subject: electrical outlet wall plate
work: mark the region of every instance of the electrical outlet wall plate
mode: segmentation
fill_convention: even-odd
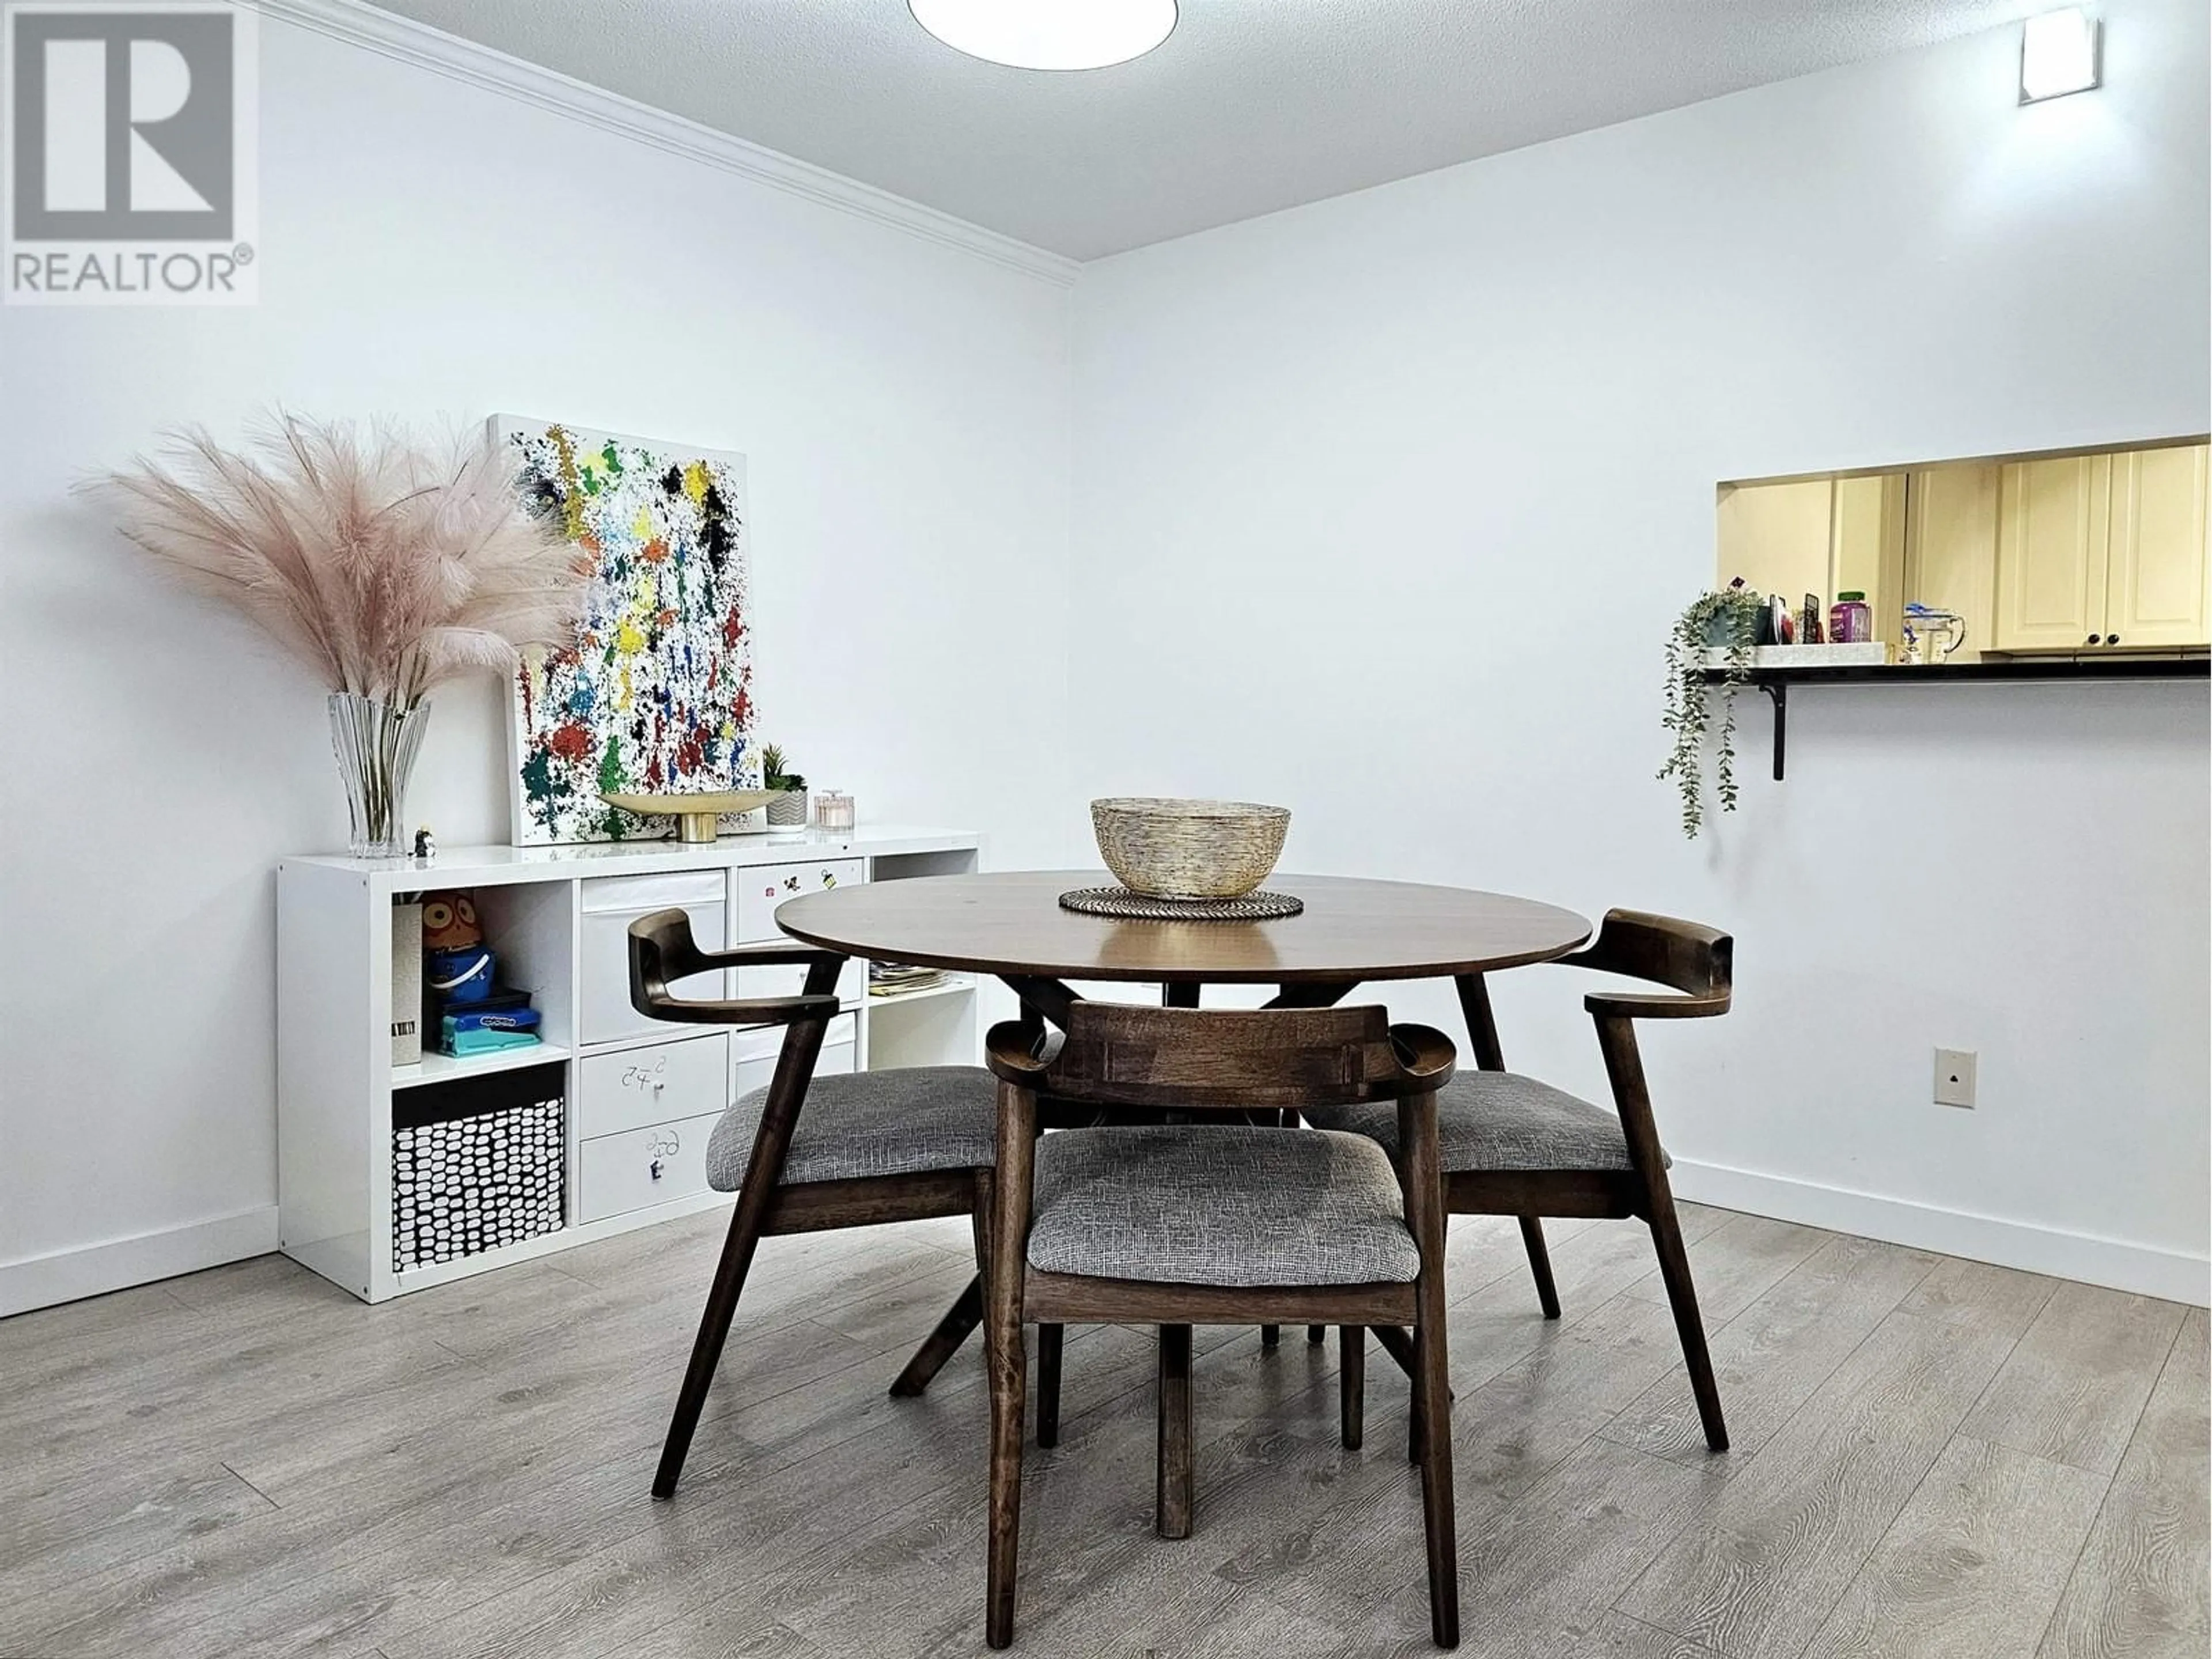
[[[1939,1048],[1935,1051],[1934,1100],[1937,1104],[1972,1109],[1975,1105],[1976,1075],[1978,1056],[1975,1051],[1955,1050]]]

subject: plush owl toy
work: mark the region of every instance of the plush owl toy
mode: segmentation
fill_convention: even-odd
[[[483,948],[483,933],[471,893],[461,890],[427,893],[422,904],[425,985],[441,1002],[450,1004],[473,1002],[490,994],[495,977],[494,955]]]
[[[422,912],[423,943],[426,950],[453,950],[482,945],[483,937],[471,892],[463,890],[442,890],[424,895]]]

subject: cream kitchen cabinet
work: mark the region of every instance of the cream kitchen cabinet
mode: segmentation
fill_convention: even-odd
[[[1997,560],[1997,608],[1992,644],[2000,650],[2049,651],[2078,650],[2101,643],[2109,547],[2110,457],[2093,456],[2010,464],[2001,471]]]
[[[1959,616],[1966,629],[1964,641],[1943,660],[1958,665],[1976,661],[1993,645],[2000,468],[1994,465],[1953,465],[1917,470],[1910,474],[1905,591],[1911,600]]]
[[[1718,586],[1741,577],[1754,592],[1784,595],[1795,608],[1802,596],[1815,596],[1824,617],[1828,601],[1844,591],[1861,592],[1873,611],[1875,639],[1895,641],[1899,633],[1905,539],[1905,478],[1902,473],[1723,487],[1718,501]]]
[[[1996,611],[1991,644],[1999,651],[2038,653],[2202,647],[2212,642],[2207,608],[2206,447],[2191,446],[2008,464],[2002,469],[1996,556]]]
[[[2111,547],[2108,552],[2105,629],[2108,644],[2126,647],[2203,647],[2212,639],[2212,617],[2208,617],[2207,500],[2208,447],[2201,445],[2132,453],[2112,458]]]
[[[1741,576],[1754,592],[1796,596],[1808,592],[1830,597],[1834,483],[1828,478],[1808,481],[1724,488],[1718,501],[1718,586]]]

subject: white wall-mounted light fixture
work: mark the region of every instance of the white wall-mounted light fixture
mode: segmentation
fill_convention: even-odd
[[[1109,67],[1139,57],[1162,44],[1177,26],[1177,0],[908,0],[912,16],[929,34],[964,54],[1009,67],[1043,70],[1078,70]]]
[[[2073,7],[2029,18],[2023,26],[2020,100],[2023,105],[2097,88],[2100,83],[2100,27],[2098,19],[2086,8]]]

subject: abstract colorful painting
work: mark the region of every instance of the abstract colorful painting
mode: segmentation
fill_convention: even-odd
[[[666,821],[638,819],[602,801],[605,792],[695,792],[754,787],[751,620],[749,605],[744,457],[732,453],[505,416],[494,417],[495,437],[514,458],[519,488],[530,511],[550,516],[597,562],[573,647],[526,654],[513,686],[514,841],[521,845],[665,835]]]

